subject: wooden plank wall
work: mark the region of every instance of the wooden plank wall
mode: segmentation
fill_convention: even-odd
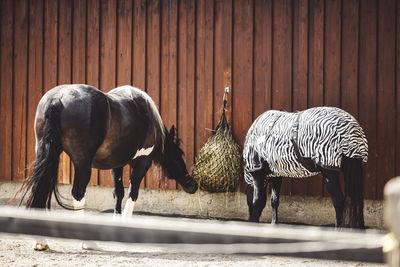
[[[248,129],[254,119],[264,111],[272,108],[291,111],[324,105],[343,107],[358,119],[366,132],[369,143],[369,160],[366,166],[364,187],[366,199],[382,199],[382,187],[391,178],[400,173],[400,2],[394,0],[165,0],[1,0],[0,8],[0,179],[22,181],[29,173],[29,167],[34,159],[34,145],[33,122],[36,106],[42,94],[58,84],[69,83],[87,83],[106,91],[120,85],[131,84],[148,92],[159,108],[166,126],[176,125],[183,143],[188,169],[192,168],[195,157],[217,123],[220,114],[224,87],[231,87],[227,115],[238,143],[242,146]],[[284,180],[282,192],[288,194],[318,196],[327,195],[320,176],[305,180]],[[166,179],[159,168],[152,167],[141,186],[152,188],[177,189],[176,182]],[[58,182],[67,183],[73,182],[73,167],[67,155],[62,155]],[[92,170],[91,184],[112,185],[109,172]],[[128,184],[129,167],[124,169],[124,184]]]

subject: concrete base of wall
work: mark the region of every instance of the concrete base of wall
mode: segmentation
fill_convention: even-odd
[[[207,218],[240,219],[247,220],[248,216],[246,197],[244,193],[212,194],[203,191],[199,191],[192,195],[186,193],[178,190],[164,190],[140,189],[138,201],[135,206],[135,211],[140,212],[147,212],[156,214],[193,216]],[[290,223],[316,225],[333,225],[335,216],[333,207],[329,198],[317,197],[281,196],[279,211],[279,219],[281,223]],[[99,211],[113,209],[112,187],[91,186],[87,188],[86,208]],[[383,229],[383,201],[378,201],[366,200],[364,204],[364,217],[366,226],[370,228]],[[20,187],[21,183],[5,182],[0,184],[0,205],[7,205],[10,199]],[[63,196],[71,200],[69,203],[72,204],[71,188],[71,185],[59,185],[59,190]],[[271,208],[268,202],[261,218],[261,222],[270,222],[271,218]],[[53,196],[53,208],[60,208],[55,201]],[[9,205],[18,205],[20,196],[14,202]],[[127,188],[124,195],[127,196]]]

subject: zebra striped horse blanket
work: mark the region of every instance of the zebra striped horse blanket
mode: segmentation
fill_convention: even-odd
[[[245,179],[248,184],[253,184],[253,178],[249,173],[263,168],[262,164],[267,162],[270,172],[267,177],[290,177],[297,178],[313,176],[319,173],[317,166],[330,169],[340,169],[343,155],[350,158],[361,158],[366,163],[368,156],[368,146],[366,137],[361,127],[354,117],[342,109],[331,107],[317,107],[298,112],[292,113],[274,110],[267,111],[259,116],[254,122],[247,133],[243,154],[245,166]]]

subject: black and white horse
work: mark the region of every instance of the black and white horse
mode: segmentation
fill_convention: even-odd
[[[364,132],[356,120],[348,113],[338,108],[330,107],[317,107],[294,113],[272,110],[265,112],[254,121],[247,134],[243,152],[245,167],[245,179],[248,184],[247,191],[247,201],[249,209],[249,220],[257,223],[266,204],[266,188],[269,181],[271,185],[272,224],[278,223],[278,210],[280,189],[283,177],[302,178],[322,173],[326,187],[331,196],[336,214],[336,227],[349,227],[364,228],[363,209],[363,162],[367,162],[368,152],[368,145]],[[344,173],[345,195],[341,191],[339,180],[340,171]]]
[[[61,202],[56,186],[60,152],[66,151],[74,165],[75,173],[72,193],[75,209],[84,205],[86,188],[90,179],[92,167],[105,170],[111,169],[114,184],[115,214],[121,214],[121,202],[124,196],[124,190],[122,180],[122,169],[127,163],[134,169],[130,179],[129,196],[124,211],[125,216],[132,214],[134,203],[137,199],[140,184],[153,161],[162,167],[167,177],[176,180],[186,192],[193,194],[197,189],[197,184],[188,173],[183,157],[183,153],[176,138],[174,126],[168,132],[153,101],[145,92],[130,86],[122,86],[105,93],[91,86],[81,84],[57,86],[46,93],[39,102],[35,118],[36,158],[31,176],[22,184],[27,196],[26,206],[30,208],[49,208],[53,191],[58,203],[65,208],[69,208],[67,204]]]

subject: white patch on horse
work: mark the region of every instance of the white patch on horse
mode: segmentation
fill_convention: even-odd
[[[81,247],[83,248],[81,249],[88,250],[99,250],[99,248],[96,242],[92,241],[82,241]]]
[[[125,205],[122,215],[122,218],[127,218],[128,216],[132,216],[135,204],[135,201],[132,200],[131,197],[128,196],[128,198]]]
[[[37,237],[34,244],[33,249],[37,251],[42,251],[49,250],[49,247],[47,243],[45,238]]]
[[[80,209],[74,212],[81,214],[84,212],[83,207],[84,209],[86,199],[86,195],[79,201],[77,201],[73,196],[73,205],[74,209]]]
[[[84,214],[84,208],[86,200],[86,195],[79,201],[77,201],[74,197],[73,200],[73,205],[74,209],[80,209],[74,212],[77,214],[82,215]],[[88,241],[84,240],[86,241],[82,241],[81,245],[82,249],[87,250],[97,250],[98,248],[97,244],[93,241]]]
[[[135,156],[131,159],[134,159],[141,156],[146,156],[150,155],[153,150],[154,146],[154,144],[152,147],[146,148],[142,148],[136,152]]]

